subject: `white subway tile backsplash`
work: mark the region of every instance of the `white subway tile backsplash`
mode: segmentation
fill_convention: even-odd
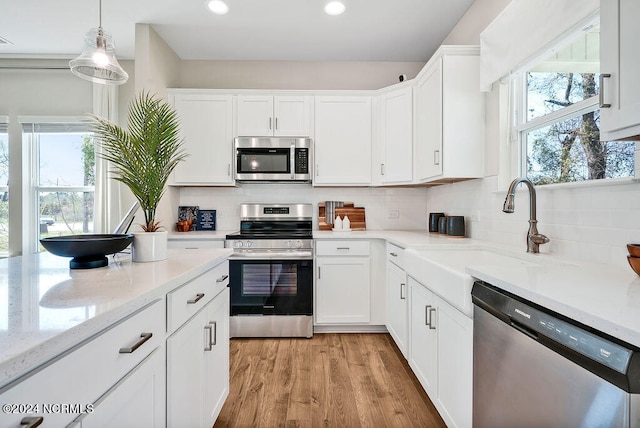
[[[537,215],[539,231],[550,238],[551,242],[540,247],[542,252],[550,252],[565,258],[608,263],[626,266],[626,243],[640,241],[640,183],[627,182],[589,187],[537,188]],[[496,192],[497,184],[496,176],[482,179],[429,188],[427,192],[427,205],[430,211],[451,211],[455,208],[457,214],[468,216],[471,220],[467,232],[468,236],[512,246],[526,250],[525,238],[528,227],[529,211],[528,192],[523,189],[516,192],[515,211],[512,215],[501,212],[507,191]]]

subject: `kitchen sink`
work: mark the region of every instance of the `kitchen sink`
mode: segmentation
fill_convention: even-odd
[[[465,269],[470,266],[515,266],[536,268],[542,266],[557,263],[545,255],[533,255],[525,253],[520,254],[489,247],[467,246],[457,246],[449,248],[408,249],[404,252],[406,273],[426,286],[451,304],[470,316],[472,315],[471,290],[474,279]]]

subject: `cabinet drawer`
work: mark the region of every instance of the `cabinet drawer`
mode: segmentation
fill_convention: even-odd
[[[20,426],[20,422],[24,416],[40,416],[44,417],[43,426],[64,426],[88,409],[101,396],[164,342],[164,325],[165,307],[161,298],[150,305],[100,334],[85,344],[76,348],[4,388],[0,393],[0,402],[5,403],[28,404],[39,405],[29,414],[3,414],[3,423],[7,426]],[[60,408],[61,402],[74,406]],[[129,352],[122,352],[123,348],[131,348]],[[143,334],[151,336],[145,341]],[[45,408],[46,404],[54,407]]]
[[[386,247],[386,254],[387,260],[395,264],[400,268],[404,269],[404,250],[403,248],[393,244],[387,242]]]
[[[316,256],[368,256],[370,253],[369,241],[363,240],[339,240],[335,241],[316,241]]]
[[[168,239],[168,248],[173,249],[183,249],[187,250],[198,249],[213,249],[224,248],[224,240],[207,240],[175,239]]]
[[[218,294],[228,285],[229,277],[228,261],[225,261],[179,288],[167,294],[167,332],[173,332],[203,307]]]

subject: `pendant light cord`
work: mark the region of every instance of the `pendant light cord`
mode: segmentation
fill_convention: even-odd
[[[102,0],[99,0],[99,28],[102,28]]]

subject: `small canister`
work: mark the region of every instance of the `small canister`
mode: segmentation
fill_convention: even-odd
[[[464,216],[449,216],[447,222],[447,235],[454,237],[465,237],[465,227]]]
[[[446,216],[442,216],[439,218],[439,222],[438,231],[440,234],[447,234],[447,229],[448,221],[447,223],[448,217]]]
[[[440,212],[438,213],[430,213],[429,216],[429,226],[428,228],[429,232],[438,233],[439,231],[439,219],[445,215],[444,213]]]

